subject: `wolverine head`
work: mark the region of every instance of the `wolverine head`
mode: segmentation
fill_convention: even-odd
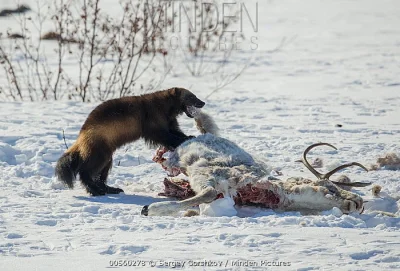
[[[188,109],[188,107],[192,107],[201,108],[206,104],[202,101],[196,97],[193,93],[186,89],[182,88],[174,88],[175,95],[179,98],[181,106],[181,109],[188,117],[193,118],[193,116]]]

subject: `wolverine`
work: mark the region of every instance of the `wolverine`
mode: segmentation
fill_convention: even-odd
[[[124,191],[120,189],[106,185],[108,175],[112,165],[112,157],[115,150],[123,145],[142,138],[151,146],[163,146],[169,149],[174,149],[190,137],[182,133],[176,118],[183,113],[192,118],[190,107],[202,108],[205,104],[186,88],[173,88],[139,96],[132,96],[109,100],[102,103],[91,112],[83,125],[76,141],[61,157],[58,161],[55,170],[57,178],[63,182],[72,190],[77,174],[89,194],[96,196],[108,194],[117,194]]]

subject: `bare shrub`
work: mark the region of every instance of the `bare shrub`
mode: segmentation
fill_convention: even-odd
[[[223,66],[231,56],[232,52],[235,48],[234,45],[238,39],[244,39],[243,33],[237,32],[228,32],[228,29],[239,20],[239,10],[229,9],[233,12],[232,16],[220,18],[218,6],[220,7],[222,1],[213,1],[206,3],[199,1],[195,1],[194,4],[188,5],[184,8],[180,7],[180,11],[183,10],[187,16],[193,9],[201,12],[194,12],[196,18],[187,25],[187,46],[181,46],[183,55],[185,59],[184,64],[191,75],[196,77],[201,76],[207,73],[215,73]]]
[[[164,38],[163,28],[166,21],[161,0],[131,1],[127,0],[120,2],[121,16],[113,17],[100,8],[100,0],[69,1],[65,0],[48,1],[43,4],[38,0],[36,10],[31,14],[22,14],[17,17],[21,39],[0,39],[0,60],[8,85],[0,89],[0,94],[3,99],[20,100],[41,100],[52,99],[57,100],[67,95],[68,99],[85,101],[102,100],[128,95],[138,92],[145,92],[155,88],[164,80],[166,71],[151,65],[158,54],[162,58],[168,53],[164,50],[158,50],[156,44]],[[74,70],[66,69],[65,57],[77,59],[78,68]],[[145,83],[138,84],[139,80],[146,73],[157,74]],[[53,30],[44,34],[44,23],[50,20],[53,24]],[[12,35],[10,30],[1,37]],[[13,58],[18,57],[22,59],[16,62]],[[43,40],[53,40],[47,42],[45,47]],[[56,45],[48,43],[56,41]],[[52,61],[48,60],[51,54]]]
[[[207,99],[217,91],[226,87],[242,75],[251,62],[234,64],[232,59],[238,42],[246,40],[241,31],[231,31],[240,18],[237,7],[226,5],[228,16],[214,16],[224,3],[218,0],[208,2],[196,1],[152,0],[122,0],[113,7],[113,12],[118,7],[120,11],[117,16],[104,9],[100,4],[102,0],[39,0],[31,12],[12,16],[19,22],[19,29],[10,29],[0,37],[0,64],[7,84],[0,85],[0,100],[54,100],[65,99],[81,101],[100,101],[135,94],[141,94],[159,88],[177,61],[193,77],[213,76],[216,85],[207,95]],[[175,17],[183,18],[194,12],[195,16],[182,26],[179,21],[180,46],[172,49],[169,30],[175,27]],[[279,50],[283,45],[273,50]]]
[[[189,74],[195,77],[212,76],[214,80],[215,84],[214,88],[206,95],[206,99],[218,91],[229,85],[239,78],[245,72],[252,60],[250,59],[245,63],[231,65],[234,52],[240,50],[238,44],[247,39],[241,30],[237,29],[238,25],[242,23],[241,18],[242,7],[240,3],[233,2],[229,3],[218,0],[214,0],[209,2],[195,1],[191,4],[187,4],[184,8],[180,7],[179,11],[184,13],[188,18],[193,12],[197,18],[190,20],[186,28],[187,32],[186,34],[187,38],[186,44],[180,46],[184,60],[183,62]]]
[[[0,59],[6,60],[1,62],[9,85],[3,88],[3,97],[8,98],[15,100],[28,100],[32,101],[52,99],[58,99],[58,87],[62,71],[60,68],[57,73],[53,72],[47,59],[47,54],[39,37],[42,35],[44,23],[50,19],[48,14],[52,12],[51,7],[38,1],[36,7],[36,11],[28,14],[23,14],[13,17],[17,20],[19,27],[18,31],[21,38],[7,41],[0,40]],[[5,35],[9,38],[13,38],[14,34],[13,35],[10,28]],[[61,43],[56,50],[63,52],[64,49]],[[57,10],[56,13],[63,13],[65,10]],[[63,65],[61,60],[59,66]]]

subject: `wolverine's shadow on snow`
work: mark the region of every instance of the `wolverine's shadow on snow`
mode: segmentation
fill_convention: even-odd
[[[92,197],[90,196],[74,196],[76,199],[90,202],[103,203],[120,204],[143,205],[147,205],[155,202],[166,201],[170,199],[166,198],[158,198],[150,196],[140,195],[131,195],[121,194],[118,194],[114,195],[109,195]]]

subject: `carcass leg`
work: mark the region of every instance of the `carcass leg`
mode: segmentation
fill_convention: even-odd
[[[143,207],[141,214],[147,216],[172,216],[179,212],[198,205],[211,202],[216,199],[218,192],[211,186],[207,186],[199,193],[195,196],[191,198],[181,201],[171,201],[159,202],[148,205]]]

